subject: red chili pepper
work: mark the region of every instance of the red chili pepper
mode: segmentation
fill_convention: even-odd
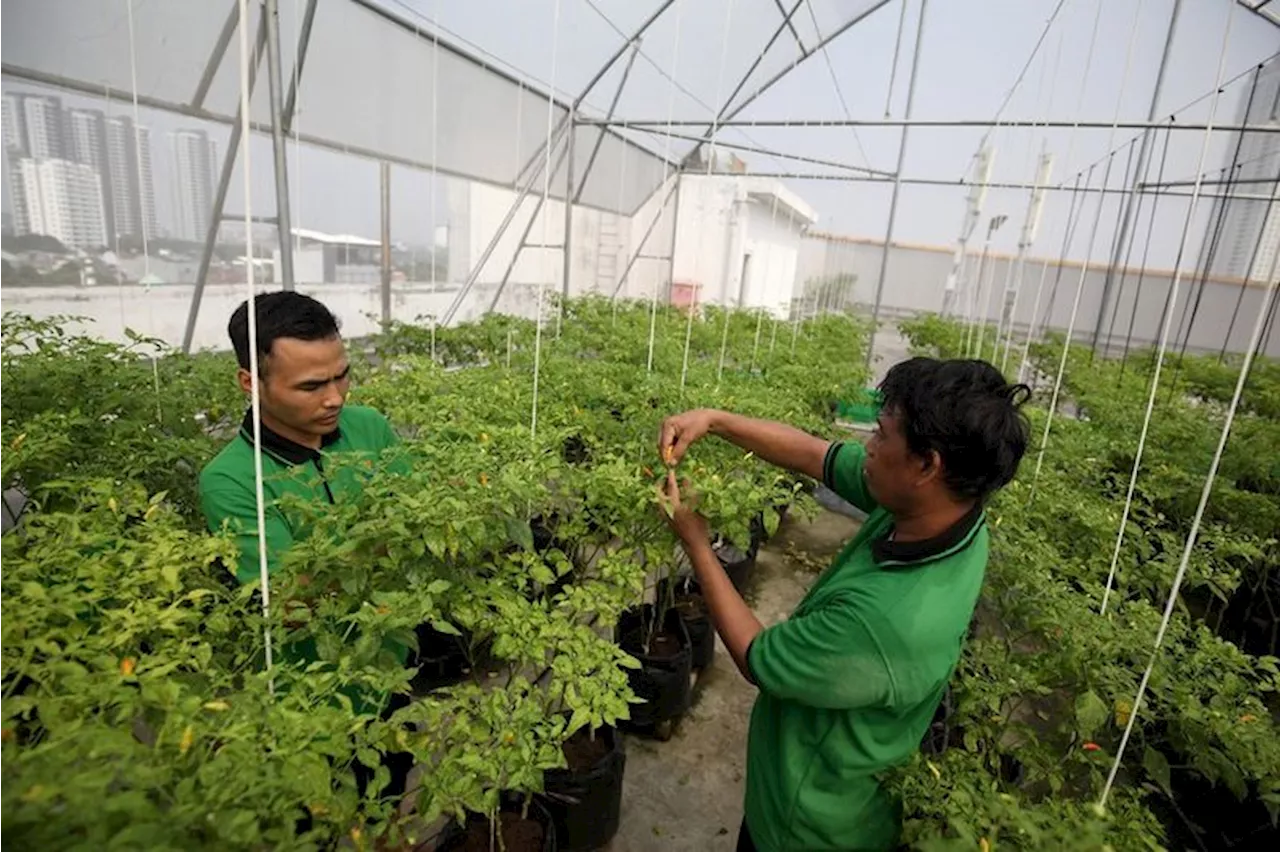
[[[1100,751],[1100,746],[1093,742],[1085,742],[1082,747],[1085,751]]]

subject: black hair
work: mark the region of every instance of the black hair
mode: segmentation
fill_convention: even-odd
[[[879,386],[885,411],[897,417],[911,453],[926,457],[936,450],[942,462],[944,483],[956,497],[982,499],[1012,480],[1029,443],[1030,424],[1020,407],[1032,396],[1026,384],[1010,384],[994,366],[982,360],[941,360],[919,357],[893,365]]]
[[[338,319],[322,303],[311,297],[292,291],[277,291],[256,296],[254,300],[256,319],[256,333],[260,372],[265,372],[265,360],[270,353],[275,339],[290,338],[308,341],[323,340],[340,335]],[[247,370],[250,366],[248,300],[235,309],[228,324],[228,333],[240,367]]]

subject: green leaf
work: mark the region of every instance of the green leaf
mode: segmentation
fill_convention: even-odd
[[[1147,747],[1144,754],[1143,761],[1144,768],[1148,774],[1160,787],[1167,795],[1172,796],[1171,787],[1170,766],[1164,754],[1153,748]]]
[[[437,632],[455,636],[462,636],[461,632],[450,622],[442,620],[434,620],[430,623]]]
[[[530,576],[537,582],[545,586],[548,586],[554,583],[556,578],[554,573],[544,564],[540,563],[535,563],[530,570]]]
[[[766,532],[769,537],[773,537],[776,533],[780,524],[780,517],[779,513],[772,509],[766,509],[763,514],[764,518],[764,524]]]
[[[1095,734],[1107,721],[1109,714],[1107,706],[1096,693],[1090,690],[1077,697],[1075,704],[1075,712],[1078,730],[1083,738],[1091,739]]]
[[[534,545],[532,533],[529,522],[508,517],[505,521],[507,533],[511,541],[530,553],[534,550]]]

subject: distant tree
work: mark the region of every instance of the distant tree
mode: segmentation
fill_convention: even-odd
[[[37,234],[9,235],[5,234],[0,240],[0,244],[5,252],[15,253],[35,251],[66,255],[73,252],[52,235]]]

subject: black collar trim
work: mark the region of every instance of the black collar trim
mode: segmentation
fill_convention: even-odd
[[[261,429],[263,451],[285,464],[298,465],[314,461],[320,458],[319,452],[280,435],[263,423]],[[250,446],[254,446],[254,432],[252,414],[252,407],[246,411],[241,425],[240,435]],[[322,448],[330,446],[340,438],[340,430],[336,429],[331,433],[322,436]]]
[[[893,527],[871,544],[873,560],[880,567],[911,566],[934,561],[961,551],[970,544],[985,522],[982,503],[977,501],[972,509],[951,526],[935,537],[923,540],[903,542],[891,540]]]

